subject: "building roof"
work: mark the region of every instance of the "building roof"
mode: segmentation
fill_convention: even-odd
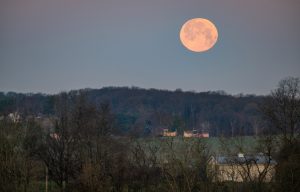
[[[265,164],[269,163],[272,164],[276,164],[276,161],[270,156],[263,155],[259,154],[260,155],[246,155],[240,156],[242,155],[234,156],[216,156],[216,158],[215,159],[217,164],[237,164],[235,163],[241,164],[252,163],[261,164]]]

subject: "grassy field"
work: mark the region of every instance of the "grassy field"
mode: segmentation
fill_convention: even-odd
[[[180,137],[161,137],[145,138],[141,138],[136,141],[137,142],[146,148],[153,146],[157,146],[161,151],[167,150],[167,149],[171,143],[176,151],[183,151],[191,145],[195,145],[199,143],[206,148],[211,155],[219,155],[223,154],[232,153],[232,154],[241,152],[244,153],[256,153],[263,152],[261,146],[260,147],[261,138],[252,136],[248,136],[228,138],[217,137],[203,138],[185,138],[178,136]]]

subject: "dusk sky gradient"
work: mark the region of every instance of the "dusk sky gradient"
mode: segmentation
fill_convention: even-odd
[[[0,0],[0,91],[56,93],[73,89],[88,88],[100,88],[106,86],[136,86],[144,88],[151,88],[175,90],[177,88],[184,90],[207,91],[223,90],[232,94],[242,93],[249,94],[268,94],[270,90],[275,88],[280,79],[290,76],[300,77],[300,0],[163,0]],[[207,52],[199,53],[188,51],[181,43],[179,39],[179,32],[181,27],[187,20],[196,17],[208,18],[218,27],[219,36],[218,41],[214,47]]]

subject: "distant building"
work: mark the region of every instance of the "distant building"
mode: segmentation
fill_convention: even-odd
[[[50,136],[52,139],[59,140],[60,138],[59,134],[55,133],[50,133]]]
[[[171,132],[167,129],[163,129],[163,136],[166,137],[176,137],[177,136],[177,132],[175,131],[176,132]]]
[[[194,131],[184,131],[183,137],[190,138],[209,138],[209,133],[198,133],[198,131],[196,130],[192,130]]]
[[[209,133],[200,133],[199,132],[198,137],[203,138],[209,138]]]
[[[188,138],[193,137],[193,132],[191,131],[184,131],[184,132],[183,136]]]
[[[57,122],[57,117],[53,116],[39,115],[37,116],[26,116],[27,120],[34,120],[34,122],[38,125],[44,130],[48,132],[48,131],[53,132],[54,132],[55,126],[56,120]]]
[[[13,112],[15,113],[10,113],[8,116],[11,121],[15,123],[17,123],[21,121],[21,117],[18,112]]]
[[[275,171],[276,161],[270,157],[262,154],[256,155],[245,155],[240,153],[236,156],[220,156],[212,157],[210,163],[215,171],[215,180],[220,182],[229,181],[239,182],[252,181],[270,182],[275,175]]]

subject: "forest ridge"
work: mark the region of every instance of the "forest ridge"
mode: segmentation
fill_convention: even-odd
[[[166,128],[179,131],[196,129],[200,131],[209,132],[211,136],[218,136],[223,135],[227,136],[242,135],[254,135],[259,133],[263,129],[260,123],[261,117],[259,110],[259,105],[266,96],[244,95],[231,95],[227,94],[223,91],[207,92],[185,92],[179,89],[172,91],[152,89],[144,89],[136,87],[107,87],[99,89],[88,89],[74,90],[67,92],[68,98],[75,106],[76,98],[79,94],[83,95],[89,104],[98,107],[103,103],[108,104],[114,116],[114,133],[121,135],[126,135],[133,134],[137,136],[141,136],[158,135],[162,129]],[[7,92],[9,93],[0,92],[0,115],[6,115],[16,111],[24,117],[29,115],[38,116],[51,116],[55,114],[55,99],[59,94],[50,95],[38,93],[34,94],[30,93],[25,94],[23,93]]]

